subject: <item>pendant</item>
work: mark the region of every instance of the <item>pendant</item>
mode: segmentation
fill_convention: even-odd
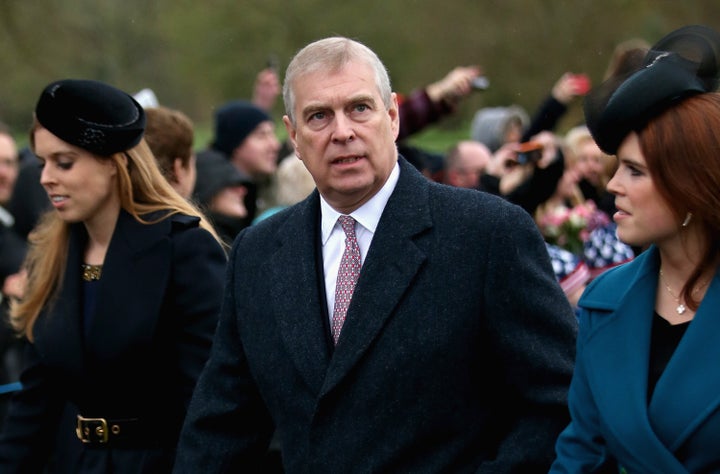
[[[679,315],[682,315],[686,310],[686,308],[682,303],[677,306],[676,311]]]

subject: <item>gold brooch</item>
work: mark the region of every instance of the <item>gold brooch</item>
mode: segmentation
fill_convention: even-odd
[[[83,280],[88,282],[92,281],[96,281],[101,278],[102,270],[102,265],[96,265],[82,264],[82,276]]]

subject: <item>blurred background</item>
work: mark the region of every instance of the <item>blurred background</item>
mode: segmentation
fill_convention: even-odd
[[[375,50],[388,67],[395,90],[403,93],[441,78],[456,65],[480,64],[490,81],[490,89],[478,92],[464,102],[457,114],[416,138],[433,146],[433,134],[448,133],[465,138],[469,120],[479,107],[518,104],[532,112],[564,71],[586,72],[595,83],[600,81],[616,44],[629,38],[642,38],[652,43],[671,30],[685,24],[702,23],[720,29],[720,2],[716,0],[401,0],[366,0],[362,2],[329,0],[203,0],[37,0],[30,2],[0,0],[0,66],[4,71],[0,99],[0,118],[16,130],[19,142],[26,142],[25,131],[30,125],[32,109],[43,86],[53,80],[68,77],[100,79],[132,93],[151,87],[161,104],[184,110],[196,123],[198,134],[197,147],[203,146],[214,108],[225,100],[250,97],[255,76],[273,57],[279,62],[281,79],[288,61],[296,50],[314,39],[336,34],[357,38]],[[583,120],[581,106],[567,113],[559,132]],[[274,112],[279,125],[282,114],[282,100],[278,100]]]

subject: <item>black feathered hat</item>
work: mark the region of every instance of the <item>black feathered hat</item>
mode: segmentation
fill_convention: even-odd
[[[652,46],[639,67],[622,76],[612,77],[593,90],[585,97],[584,106],[586,123],[598,146],[607,154],[616,154],[618,147],[630,132],[640,130],[654,117],[691,95],[715,91],[720,77],[720,33],[711,28],[700,25],[690,25],[671,32]]]
[[[132,96],[114,87],[98,81],[74,79],[67,79],[54,82],[45,87],[36,105],[35,114],[39,123],[50,132],[66,142],[101,156],[107,156],[130,149],[139,143],[143,136],[146,120],[144,110]]]

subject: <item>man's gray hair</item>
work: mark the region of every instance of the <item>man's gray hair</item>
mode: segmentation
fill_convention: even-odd
[[[283,98],[285,106],[285,111],[294,127],[297,121],[294,112],[295,98],[292,85],[295,79],[300,76],[322,70],[333,72],[337,71],[353,60],[359,60],[364,61],[373,68],[375,75],[375,81],[381,97],[386,107],[390,108],[392,91],[388,72],[381,60],[372,50],[360,42],[344,37],[328,37],[309,44],[301,49],[293,58],[287,68],[283,86]]]

